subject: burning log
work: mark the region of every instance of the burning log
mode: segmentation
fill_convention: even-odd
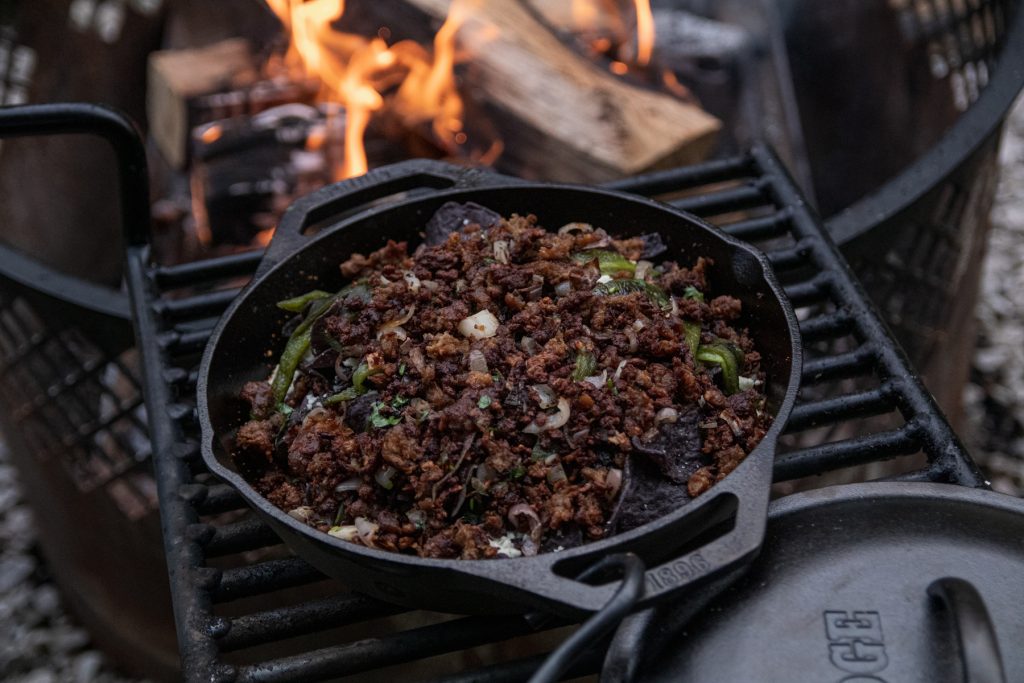
[[[474,55],[462,78],[463,91],[486,108],[507,140],[502,165],[525,175],[558,180],[597,182],[668,166],[699,161],[709,154],[721,125],[718,120],[695,105],[625,82],[567,47],[517,0],[494,0],[476,5],[459,35],[460,43]],[[446,18],[450,0],[404,0],[399,4],[414,8],[437,22]]]
[[[255,81],[257,75],[248,41],[239,38],[226,40],[206,47],[155,52],[150,56],[147,90],[147,103],[149,126],[158,147],[169,163],[176,168],[183,168],[187,160],[189,133],[197,125],[203,122],[198,99],[219,91],[235,89]]]

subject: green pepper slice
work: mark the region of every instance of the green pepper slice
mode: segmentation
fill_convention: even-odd
[[[740,361],[735,350],[725,343],[715,343],[715,344],[699,346],[696,357],[699,361],[718,365],[722,370],[723,387],[727,394],[731,395],[739,391],[739,367]]]
[[[302,312],[310,302],[317,300],[323,299],[333,296],[329,293],[321,290],[314,290],[303,294],[277,303],[278,308],[289,312],[298,313]]]
[[[596,285],[593,291],[597,294],[612,295],[622,295],[637,292],[643,292],[664,311],[672,309],[672,303],[668,295],[659,287],[645,281],[633,279],[616,279]]]
[[[608,250],[593,249],[574,253],[570,256],[573,260],[579,263],[587,263],[595,259],[598,261],[600,272],[604,274],[611,275],[621,272],[635,273],[636,268],[636,264],[617,252]]]

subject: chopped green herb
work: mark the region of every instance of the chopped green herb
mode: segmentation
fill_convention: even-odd
[[[635,272],[636,264],[622,255],[614,251],[594,249],[573,253],[570,258],[579,263],[587,263],[596,259],[598,261],[600,272],[607,275],[613,275],[620,272],[627,272],[631,274]]]
[[[614,380],[610,377],[606,379],[606,388],[610,391],[614,391],[618,388],[616,388]]]
[[[399,376],[404,376],[404,375],[406,371],[406,365],[404,362],[399,364],[398,372]]]
[[[290,406],[286,404],[282,403],[278,405],[278,411],[282,413],[286,417],[292,415],[290,414],[295,410]]]
[[[396,410],[400,409],[409,403],[411,401],[407,398],[399,395],[392,399],[391,403],[391,407]]]
[[[478,408],[483,409],[487,409],[492,403],[492,398],[487,395],[482,395],[477,402]]]
[[[359,364],[353,374],[353,386],[359,395],[364,394],[368,390],[365,386],[365,380],[369,377],[382,371],[378,369],[371,370],[364,359]]]
[[[504,377],[500,371],[495,370],[491,372],[492,381],[496,384],[502,384],[504,381]]]
[[[328,397],[323,400],[323,405],[327,406],[349,401],[358,397],[359,393],[354,387],[350,387],[337,394]]]
[[[372,410],[369,418],[369,422],[372,427],[380,429],[396,425],[402,420],[400,415],[391,416],[383,415],[381,411],[385,410],[389,407],[381,401],[377,401],[372,404]]]
[[[597,284],[593,290],[595,294],[612,295],[623,295],[635,292],[643,292],[655,303],[664,310],[670,310],[672,306],[670,298],[660,287],[644,281],[633,279],[619,279]]]
[[[303,311],[310,302],[331,297],[330,293],[320,290],[314,290],[293,298],[278,302],[277,305],[280,309],[291,312],[296,313]]]
[[[516,466],[511,470],[509,474],[510,478],[516,480],[520,479],[524,476],[526,471],[524,467],[520,466]]]
[[[689,286],[685,288],[683,296],[684,299],[688,299],[695,300],[701,302],[705,302],[705,297],[703,293],[693,286]]]
[[[593,354],[586,351],[581,351],[576,355],[575,367],[570,377],[575,381],[580,381],[595,374],[597,367],[597,362]]]

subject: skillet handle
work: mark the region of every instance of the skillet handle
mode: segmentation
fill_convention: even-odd
[[[697,548],[690,547],[684,554],[666,560],[644,572],[644,597],[636,604],[639,609],[678,595],[696,583],[709,581],[724,571],[736,568],[754,557],[762,542],[767,508],[767,482],[764,482],[764,496],[750,491],[740,496],[732,492],[720,491],[707,494],[726,499],[730,497],[737,500],[732,526],[728,531]],[[535,557],[546,560],[548,571],[541,581],[531,577],[527,589],[549,601],[561,604],[565,609],[580,613],[596,612],[611,600],[620,584],[616,581],[599,585],[586,584],[565,574],[579,575],[580,571],[558,566],[561,560],[556,552]],[[573,559],[574,564],[599,562],[603,555],[596,554]],[[623,547],[609,552],[629,551],[629,541]],[[506,581],[511,577],[507,574],[502,578]]]
[[[942,604],[951,616],[958,643],[959,653],[963,666],[965,683],[1007,683],[994,626],[984,602],[979,593],[971,583],[960,578],[946,577],[935,580],[928,588],[928,594]]]
[[[387,198],[419,189],[466,189],[523,181],[476,168],[468,168],[433,160],[415,159],[374,169],[363,175],[327,186],[294,202],[283,215],[256,273],[257,278],[300,247],[310,236],[305,234],[308,229],[319,222],[335,218],[341,219],[371,208]]]

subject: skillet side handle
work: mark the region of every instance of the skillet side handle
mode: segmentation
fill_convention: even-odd
[[[959,653],[963,667],[965,683],[1006,683],[1005,673],[994,626],[984,602],[975,587],[967,581],[959,578],[947,577],[935,580],[927,589],[928,595],[942,604],[951,617],[958,643]]]
[[[309,238],[305,233],[312,225],[341,215],[350,215],[370,208],[378,202],[391,196],[419,189],[468,189],[518,181],[512,178],[474,168],[467,168],[432,160],[416,159],[376,168],[363,175],[327,186],[293,203],[284,214],[263,259],[257,269],[257,278],[297,249]]]
[[[636,608],[643,608],[678,596],[695,583],[710,580],[745,563],[754,557],[762,542],[767,508],[767,483],[762,496],[750,492],[731,492],[721,491],[717,494],[737,496],[738,500],[732,529],[702,546],[649,568],[644,575],[644,593]],[[554,568],[559,559],[554,553],[545,582],[531,584],[530,589],[576,612],[596,612],[611,599],[617,587],[617,582],[600,585],[592,585],[560,575]]]

